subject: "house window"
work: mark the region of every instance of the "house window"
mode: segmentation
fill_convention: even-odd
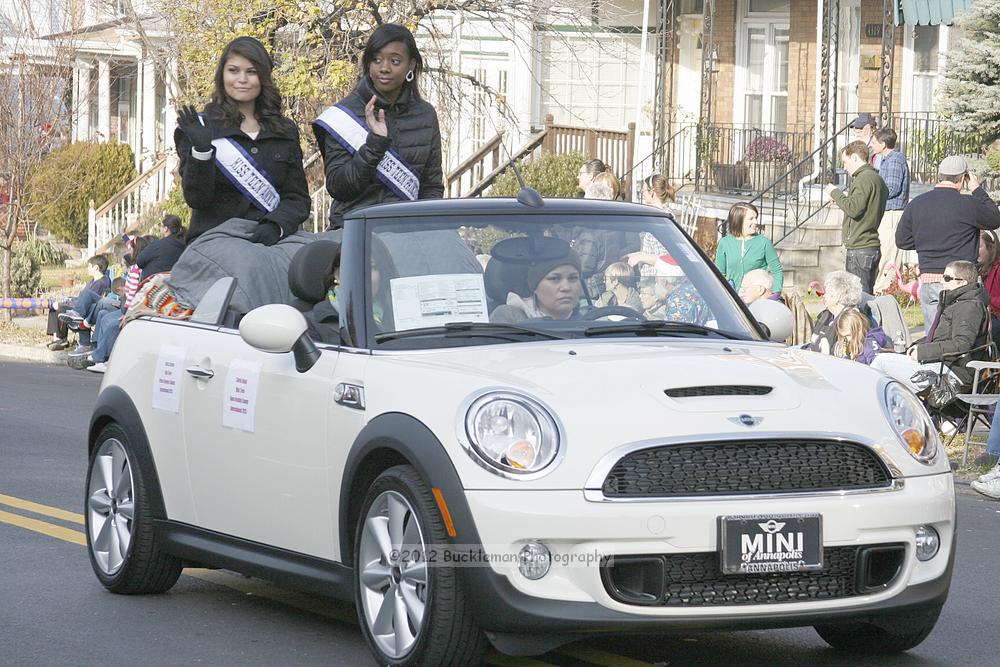
[[[787,28],[761,24],[747,26],[745,34],[743,97],[743,122],[754,127],[770,127],[781,130],[785,129],[787,121],[788,91],[788,56],[789,32]]]
[[[920,112],[933,110],[934,106],[933,94],[939,71],[939,54],[940,26],[914,26],[912,38],[913,62],[912,87],[911,91],[910,110]]]
[[[749,0],[748,5],[748,12],[752,14],[761,13],[788,13],[790,8],[790,0]]]
[[[679,15],[692,14],[703,14],[704,8],[704,0],[682,0],[679,4]]]

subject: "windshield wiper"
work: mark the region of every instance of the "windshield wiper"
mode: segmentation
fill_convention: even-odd
[[[597,326],[586,329],[583,334],[588,337],[621,334],[634,334],[638,336],[676,335],[692,334],[706,336],[715,335],[734,340],[745,340],[745,337],[693,323],[666,321],[647,321],[645,322],[631,322],[622,324]]]
[[[455,335],[484,336],[516,342],[518,339],[512,336],[530,336],[553,340],[564,340],[563,336],[526,327],[509,324],[477,322],[453,322],[440,326],[428,327],[406,330],[384,332],[375,334],[374,338],[377,343],[406,338],[428,336]]]

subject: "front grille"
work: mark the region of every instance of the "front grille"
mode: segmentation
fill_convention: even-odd
[[[773,388],[766,386],[744,385],[710,385],[706,386],[677,387],[665,390],[664,393],[670,398],[690,398],[716,396],[759,396],[769,394]]]
[[[609,498],[689,496],[797,492],[888,487],[891,483],[890,472],[874,452],[860,444],[825,441],[762,441],[748,440],[652,447],[627,454],[615,464],[604,480],[601,491]]]
[[[642,556],[618,556],[605,559],[601,566],[602,578],[606,590],[613,599],[628,604],[668,607],[729,606],[782,603],[846,598],[866,593],[867,572],[867,559],[859,556],[874,549],[892,550],[901,565],[905,552],[903,545],[825,547],[823,570],[810,572],[728,575],[721,573],[718,553],[712,552]],[[890,585],[891,578],[883,586]]]

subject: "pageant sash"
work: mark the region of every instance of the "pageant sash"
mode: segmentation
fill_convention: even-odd
[[[336,104],[325,111],[313,122],[334,137],[352,156],[356,153],[366,141],[369,130],[362,120],[341,104]],[[415,201],[419,198],[420,180],[415,170],[396,151],[389,149],[376,168],[376,176],[392,191],[403,200]]]
[[[280,203],[280,194],[269,176],[240,144],[231,138],[224,137],[215,139],[211,142],[215,150],[215,162],[223,174],[257,208],[268,213],[274,211]],[[199,115],[201,122],[205,124],[204,117]]]

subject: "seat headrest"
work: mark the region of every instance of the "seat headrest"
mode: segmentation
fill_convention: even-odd
[[[324,282],[332,262],[340,250],[340,244],[333,241],[317,240],[303,246],[293,257],[289,267],[288,279],[291,292],[301,300],[314,304],[320,302],[326,297]]]
[[[506,303],[508,294],[512,291],[522,297],[530,296],[531,292],[527,287],[527,282],[525,276],[525,266],[506,262],[494,257],[489,260],[484,271],[484,286],[487,294],[494,304],[499,305]]]

